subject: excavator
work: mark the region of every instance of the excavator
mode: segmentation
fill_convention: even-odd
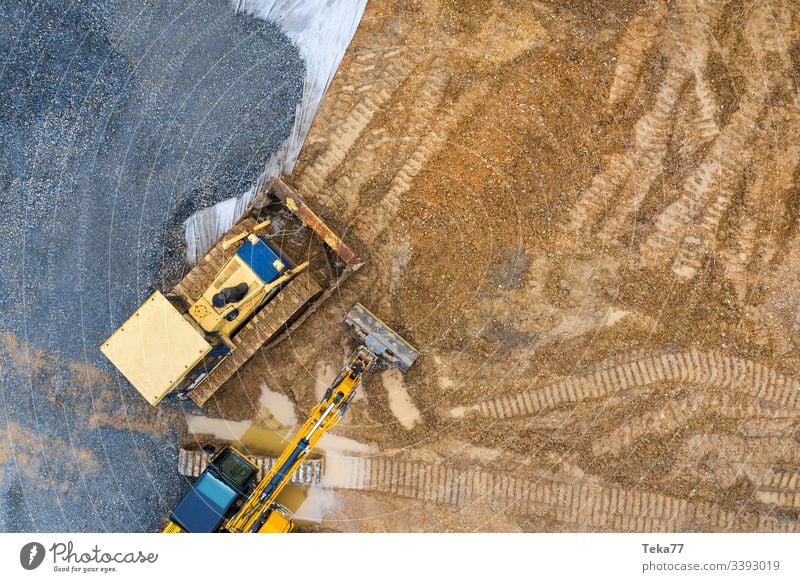
[[[211,447],[204,450],[213,456],[190,490],[173,510],[163,533],[283,533],[291,531],[294,526],[292,513],[277,501],[278,496],[324,434],[338,424],[354,397],[365,375],[380,364],[394,366],[405,374],[418,357],[418,351],[399,335],[360,304],[356,304],[345,317],[344,324],[359,342],[346,364],[324,393],[322,399],[312,410],[307,420],[298,430],[271,469],[258,481],[258,466],[245,454],[233,446],[225,445],[219,451]]]

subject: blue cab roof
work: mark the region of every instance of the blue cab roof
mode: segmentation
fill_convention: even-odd
[[[280,273],[274,266],[275,261],[279,260],[288,267],[291,266],[285,258],[268,244],[264,240],[261,239],[255,244],[246,239],[237,251],[237,255],[251,268],[264,283],[270,283],[279,277]]]
[[[236,500],[239,494],[211,473],[206,471],[195,483],[191,489],[172,513],[171,519],[187,532],[194,533],[211,533],[216,531],[224,519],[226,512]]]

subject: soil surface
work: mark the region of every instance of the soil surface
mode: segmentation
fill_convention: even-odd
[[[317,119],[291,182],[369,261],[332,301],[280,347],[257,355],[212,403],[209,414],[240,420],[257,414],[262,383],[292,399],[300,416],[313,405],[320,389],[353,346],[341,332],[340,321],[353,302],[361,301],[418,347],[422,356],[403,379],[372,376],[336,433],[373,446],[372,468],[390,459],[394,477],[366,476],[362,490],[341,491],[322,528],[353,531],[595,531],[779,531],[800,529],[800,407],[798,183],[800,152],[800,9],[791,1],[470,2],[373,0]]]

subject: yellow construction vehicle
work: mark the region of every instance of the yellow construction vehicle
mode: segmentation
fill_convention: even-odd
[[[258,196],[256,208],[204,257],[169,293],[154,292],[99,348],[137,390],[154,406],[169,394],[190,398],[202,406],[226,380],[264,344],[273,345],[299,324],[353,272],[363,266],[363,261],[284,183],[276,179],[267,183]]]
[[[278,496],[323,435],[338,423],[352,400],[365,374],[380,362],[397,367],[405,373],[418,357],[418,351],[362,306],[357,303],[345,318],[345,324],[361,343],[350,357],[348,362],[328,388],[319,404],[313,408],[308,419],[296,433],[282,454],[261,480],[257,480],[258,467],[245,454],[228,444],[214,454],[207,467],[171,514],[164,533],[194,532],[269,533],[290,531],[293,527],[292,514],[276,501]]]

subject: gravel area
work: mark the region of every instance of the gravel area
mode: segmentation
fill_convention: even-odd
[[[188,2],[101,0],[74,3],[1,0],[0,5],[0,287],[0,332],[46,354],[44,369],[20,366],[13,342],[6,340],[0,370],[3,403],[0,434],[0,529],[7,531],[151,531],[157,529],[182,488],[175,470],[176,436],[183,422],[166,423],[164,431],[126,429],[124,420],[138,409],[140,396],[116,374],[98,351],[99,344],[156,288],[169,288],[183,273],[183,220],[198,209],[244,191],[253,184],[265,162],[288,136],[302,91],[304,64],[298,52],[275,25],[235,13],[227,1]],[[121,413],[119,426],[87,421],[98,405],[95,393],[70,381],[76,367],[89,364],[110,377],[102,407]],[[65,466],[69,461],[52,452],[57,447],[94,459],[91,471]],[[181,419],[182,406],[167,402],[163,418]]]

